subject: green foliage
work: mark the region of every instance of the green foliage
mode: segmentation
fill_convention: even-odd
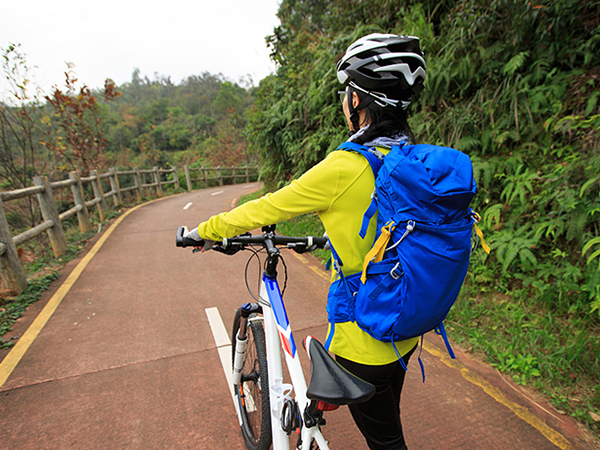
[[[198,76],[191,76],[176,85],[169,78],[158,77],[154,80],[140,77],[139,69],[132,74],[132,81],[118,87],[122,94],[105,112],[104,132],[107,139],[107,150],[108,162],[114,165],[124,167],[133,165],[144,168],[150,168],[156,165],[162,166],[191,164],[221,166],[250,164],[255,163],[247,152],[247,146],[243,131],[246,124],[245,111],[253,100],[253,91],[226,80],[223,76],[204,73]]]
[[[598,311],[597,318],[587,317],[596,324],[600,316],[595,289],[590,289],[586,263],[599,260],[597,218],[600,211],[599,102],[600,91],[599,48],[597,5],[563,0],[546,5],[511,0],[442,2],[373,0],[367,2],[351,1],[283,0],[279,12],[281,24],[268,39],[279,67],[276,74],[260,82],[256,103],[250,111],[246,131],[252,150],[260,156],[263,177],[271,187],[280,187],[318,162],[344,139],[347,128],[335,93],[339,87],[335,74],[335,58],[343,53],[348,44],[370,31],[420,35],[428,63],[427,87],[415,103],[411,123],[420,141],[452,146],[471,155],[480,190],[474,205],[483,215],[482,228],[494,252],[484,262],[501,276],[491,284],[504,291],[526,284],[541,299],[551,293],[578,303],[588,293],[590,306],[582,314]],[[535,280],[544,280],[545,288],[539,287]],[[587,261],[580,255],[589,251]],[[596,17],[582,22],[581,17]],[[554,257],[559,251],[565,258]]]
[[[31,83],[31,70],[27,64],[26,58],[18,44],[10,44],[6,49],[0,48],[2,55],[1,71],[7,90],[7,96],[0,99],[0,177],[4,188],[11,189],[18,189],[30,186],[37,167],[43,164],[40,157],[41,149],[39,142],[39,134],[35,132],[40,120],[41,108],[40,100],[37,90]]]
[[[595,237],[589,241],[585,244],[582,250],[582,256],[585,256],[586,252],[592,247],[597,245],[600,244],[600,237]],[[593,252],[588,258],[587,260],[587,264],[591,264],[592,260],[600,256],[600,248],[596,247]],[[599,270],[600,268],[600,262],[599,264]]]
[[[514,373],[518,382],[537,383],[537,379],[552,380],[553,388],[569,385],[568,370],[592,386],[600,385],[598,329],[600,322],[600,250],[600,100],[600,4],[581,0],[558,0],[551,2],[528,2],[519,0],[401,1],[379,0],[282,0],[279,12],[281,24],[268,39],[274,60],[279,64],[277,73],[261,82],[254,107],[249,112],[246,132],[252,149],[261,159],[262,175],[270,187],[282,186],[315,164],[344,140],[347,130],[335,92],[339,89],[335,73],[335,61],[352,41],[372,31],[419,35],[427,60],[426,88],[412,104],[410,123],[419,141],[455,147],[471,156],[479,190],[472,207],[482,215],[480,226],[493,253],[474,252],[467,281],[476,295],[514,294],[499,307],[497,326],[482,318],[496,309],[487,304],[480,312],[482,329],[472,324],[475,313],[466,308],[463,315],[471,321],[456,327],[485,350],[499,368]],[[513,321],[517,324],[511,331],[523,343],[511,345],[511,333],[494,333]],[[548,320],[540,334],[533,333],[537,314]],[[576,364],[571,369],[548,354],[555,352]],[[517,317],[526,308],[527,323]],[[565,322],[572,335],[561,335]],[[568,410],[580,418],[577,406]],[[555,367],[545,364],[551,358]]]
[[[531,378],[540,376],[540,372],[538,368],[539,364],[538,360],[530,354],[524,356],[519,353],[515,354],[513,351],[504,351],[497,354],[499,362],[491,364],[503,372],[517,372],[518,374],[513,376],[513,379],[519,384],[526,384],[526,381]]]

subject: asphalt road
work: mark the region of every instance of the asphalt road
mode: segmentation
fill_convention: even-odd
[[[232,257],[210,252],[193,255],[189,249],[178,249],[173,243],[178,225],[193,226],[210,215],[233,207],[239,197],[257,188],[257,183],[208,189],[162,199],[138,207],[90,242],[87,256],[70,263],[43,299],[29,308],[26,315],[18,321],[10,335],[21,337],[10,353],[2,350],[0,369],[0,449],[245,449],[219,352],[227,354],[226,343],[219,336],[220,316],[228,335],[236,308],[249,299],[243,279],[247,256],[244,252]],[[416,357],[410,366],[401,406],[406,437],[410,449],[454,450],[489,449],[588,449],[597,448],[571,419],[556,412],[542,400],[455,347],[458,360],[450,360],[440,340],[428,334],[422,354],[428,380],[423,385]],[[329,276],[315,258],[285,253],[289,278],[285,299],[297,343],[308,333],[324,341],[326,329],[325,300]],[[326,414],[327,424],[323,431],[332,449],[367,449],[346,408]],[[308,369],[307,356],[301,351],[302,364]],[[206,310],[213,316],[212,327]],[[259,273],[256,264],[251,274]]]

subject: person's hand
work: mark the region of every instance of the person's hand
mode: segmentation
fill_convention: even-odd
[[[202,249],[202,252],[212,249],[213,245],[214,245],[214,241],[210,240],[201,239],[197,227],[187,233],[184,237],[191,240],[198,242],[197,247]]]

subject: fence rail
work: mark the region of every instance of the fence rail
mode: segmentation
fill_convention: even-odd
[[[132,169],[120,171],[112,168],[102,175],[93,170],[88,177],[81,177],[75,172],[69,173],[69,179],[51,182],[46,177],[34,176],[34,186],[6,192],[0,192],[0,274],[4,287],[18,293],[27,287],[27,279],[18,256],[17,247],[45,232],[48,234],[54,256],[58,257],[66,253],[67,243],[62,222],[76,215],[80,231],[84,232],[91,231],[90,210],[94,205],[99,218],[102,222],[108,209],[107,199],[111,198],[116,207],[123,203],[123,194],[133,193],[139,203],[142,199],[142,191],[157,197],[163,196],[163,186],[172,186],[176,189],[180,188],[179,174],[176,168],[161,168],[155,167],[151,170]],[[246,182],[258,180],[258,167],[251,167],[209,168],[211,167],[190,168],[186,165],[184,169],[187,191],[193,191],[195,181],[197,186],[206,188],[213,185],[234,184],[242,180]],[[43,219],[40,223],[13,237],[5,214],[4,202],[36,196]],[[70,187],[73,206],[59,214],[54,192]],[[85,201],[85,188],[91,186],[92,199]],[[201,176],[192,178],[198,171]],[[106,193],[103,184],[110,189]]]

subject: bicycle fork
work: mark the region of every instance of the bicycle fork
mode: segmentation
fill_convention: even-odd
[[[234,385],[238,385],[241,381],[246,345],[248,341],[247,334],[248,320],[251,314],[258,313],[262,313],[261,305],[248,303],[242,307],[240,319],[239,331],[236,337],[235,355],[233,363],[233,372],[232,377]]]

